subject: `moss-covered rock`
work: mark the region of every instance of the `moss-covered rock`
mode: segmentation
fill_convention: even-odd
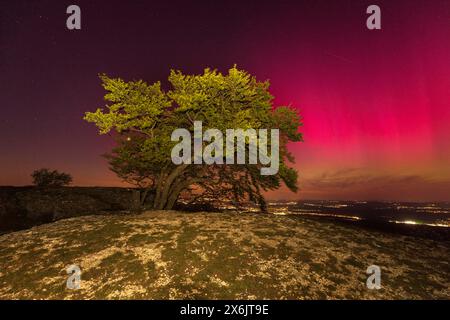
[[[114,212],[120,210],[127,210],[131,208],[131,199],[132,189],[122,188],[94,187],[56,187],[52,188],[30,187],[0,187],[0,231],[19,230],[32,226],[57,220],[89,214],[93,214],[109,212]]]
[[[0,237],[0,299],[92,299],[270,299],[369,299],[378,298],[397,299],[450,298],[449,250],[450,243],[382,233],[338,224],[283,216],[229,213],[190,213],[157,211],[134,215],[87,216],[67,219],[23,231],[6,234]],[[366,288],[367,267],[374,264],[381,267],[381,290],[370,290]],[[81,268],[81,288],[77,290],[66,289],[67,267],[74,264]]]

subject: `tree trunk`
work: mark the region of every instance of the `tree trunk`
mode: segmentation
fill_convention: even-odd
[[[131,207],[132,211],[139,211],[140,209],[140,191],[136,190],[133,190],[132,192],[132,196]]]
[[[153,205],[153,208],[156,209],[158,208],[160,199],[161,197],[162,187],[166,176],[165,169],[163,169],[158,178],[158,180],[156,186],[156,193]]]
[[[259,204],[261,212],[262,213],[268,213],[267,202],[266,204],[265,198],[261,195],[259,195]]]
[[[140,203],[141,209],[144,206],[146,198],[147,198],[148,192],[153,188],[145,188],[143,192],[141,194]]]
[[[200,181],[200,179],[195,179],[191,178],[191,179],[184,180],[182,181],[176,180],[171,189],[168,197],[167,202],[164,208],[167,210],[171,210],[175,204],[179,197],[182,191],[189,187],[191,185],[198,181]]]
[[[177,181],[177,179],[186,169],[190,165],[184,164],[178,166],[168,175],[163,175],[163,181],[159,181],[157,189],[157,196],[155,200],[154,208],[159,210],[170,209],[175,204],[171,198],[171,202],[170,208],[167,207],[168,200],[171,195],[171,190],[173,190],[173,183]],[[175,196],[178,197],[178,195]]]

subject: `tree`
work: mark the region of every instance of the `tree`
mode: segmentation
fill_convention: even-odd
[[[273,98],[269,91],[269,82],[260,82],[246,72],[234,67],[225,75],[215,70],[205,69],[202,75],[188,75],[172,70],[168,79],[171,87],[167,92],[163,92],[160,81],[150,85],[141,80],[126,82],[119,78],[114,79],[100,74],[103,86],[106,91],[105,99],[108,103],[105,108],[86,113],[84,119],[95,124],[101,134],[113,132],[117,140],[117,145],[107,157],[111,168],[120,178],[143,189],[142,204],[149,191],[153,194],[152,206],[156,209],[171,209],[182,194],[188,194],[193,201],[200,199],[232,199],[237,203],[248,199],[260,205],[261,209],[265,211],[264,191],[280,188],[282,181],[292,192],[297,190],[297,172],[287,164],[294,161],[287,148],[287,143],[302,141],[302,135],[297,131],[301,123],[300,117],[295,109],[288,107],[273,108]],[[260,174],[261,163],[236,165],[173,164],[171,160],[171,151],[176,142],[171,141],[171,133],[178,128],[184,128],[193,133],[194,121],[202,121],[203,129],[216,128],[223,132],[227,129],[249,128],[258,129],[280,129],[280,167],[277,174],[264,176]],[[246,149],[250,145],[246,142]]]
[[[33,184],[40,187],[60,187],[65,185],[69,185],[72,181],[72,175],[63,172],[59,172],[56,170],[51,170],[44,168],[43,169],[35,170],[31,175],[33,180]]]

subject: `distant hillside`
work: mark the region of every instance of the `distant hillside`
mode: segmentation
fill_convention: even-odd
[[[28,186],[29,187],[0,187],[0,232],[5,231],[24,229],[36,225],[66,218],[90,214],[102,213],[115,211],[126,210],[131,207],[132,194],[132,189],[104,187],[68,187],[44,188]]]
[[[134,215],[85,216],[67,219],[21,231],[0,236],[0,298],[27,299],[51,298],[56,299],[98,298],[103,299],[237,299],[350,299],[359,298],[416,299],[429,298],[450,299],[449,243],[376,232],[330,222],[316,221],[293,217],[255,214],[159,212]],[[81,289],[74,290],[66,289],[66,268],[73,263],[81,267]],[[373,264],[380,266],[382,290],[370,290],[366,288],[366,268]]]

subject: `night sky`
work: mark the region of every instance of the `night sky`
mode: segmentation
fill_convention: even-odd
[[[187,73],[201,73],[206,66],[225,72],[235,63],[261,80],[270,79],[276,105],[290,104],[299,109],[304,119],[304,142],[291,147],[300,175],[300,191],[295,194],[282,189],[269,195],[272,199],[314,199],[405,200],[425,201],[450,199],[450,1],[378,1],[317,1],[154,1],[78,1],[2,1],[0,8],[0,78],[1,100],[0,135],[0,185],[22,185],[31,183],[30,172],[43,166],[72,173],[75,185],[119,186],[121,182],[109,169],[101,155],[111,149],[113,142],[109,136],[98,136],[95,126],[82,121],[83,113],[104,106],[103,91],[97,74],[102,73],[130,80],[165,81],[171,68]],[[66,8],[73,3],[81,7],[82,30],[71,31],[66,28]],[[380,5],[382,12],[382,30],[368,30],[366,8],[372,4]]]

